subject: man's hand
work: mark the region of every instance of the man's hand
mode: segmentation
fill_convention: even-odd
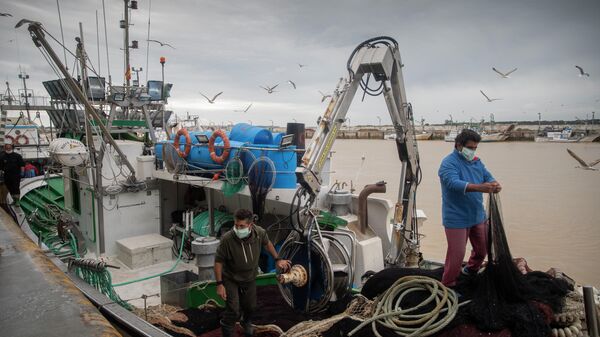
[[[491,193],[498,193],[500,192],[502,188],[500,184],[497,182],[495,181],[490,183],[494,188],[493,192]]]
[[[287,272],[291,267],[291,261],[289,260],[282,260],[284,259],[276,261],[276,267],[283,272]]]
[[[216,289],[217,294],[224,300],[228,299],[227,298],[226,290],[223,284],[221,284],[217,286]]]

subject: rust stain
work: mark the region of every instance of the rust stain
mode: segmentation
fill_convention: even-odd
[[[115,328],[100,314],[96,308],[79,290],[72,282],[67,275],[62,272],[58,267],[53,264],[37,245],[26,236],[10,216],[2,209],[0,209],[0,225],[6,228],[12,242],[16,251],[26,253],[29,257],[36,269],[48,283],[60,289],[79,305],[81,312],[81,319],[84,324],[95,328],[95,336],[121,336]]]

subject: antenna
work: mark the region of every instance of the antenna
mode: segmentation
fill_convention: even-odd
[[[27,99],[31,96],[28,92],[27,86],[26,84],[26,80],[29,79],[29,75],[23,72],[20,72],[18,76],[19,79],[22,79],[23,83],[24,91],[24,93],[20,95],[25,98],[25,105],[27,113],[28,122],[31,123],[31,120],[29,106],[29,99]]]

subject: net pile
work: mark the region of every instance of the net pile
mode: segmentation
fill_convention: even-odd
[[[237,157],[230,160],[227,164],[225,168],[225,180],[222,186],[222,190],[225,196],[228,197],[233,195],[237,193],[243,189],[245,185],[245,182],[243,178],[244,172],[243,164],[241,160]]]
[[[333,326],[340,321],[347,318],[362,321],[370,317],[374,309],[375,302],[372,301],[361,295],[359,295],[354,299],[352,300],[347,308],[344,312],[323,320],[313,321],[312,320],[299,323],[288,330],[282,336],[291,337],[320,337]]]
[[[266,196],[275,182],[275,166],[272,160],[265,156],[261,156],[252,163],[248,171],[248,182],[252,203],[253,213],[258,216],[258,220],[263,218]]]
[[[554,278],[543,272],[532,272],[524,275],[513,262],[504,229],[500,202],[498,194],[491,194],[489,198],[488,211],[489,226],[488,233],[488,263],[484,271],[468,282],[459,286],[461,294],[469,297],[473,300],[468,306],[465,315],[467,320],[476,325],[479,330],[486,331],[498,331],[508,328],[514,337],[523,337],[548,336],[551,332],[548,317],[537,303],[542,304],[550,309],[550,317],[555,312],[560,312],[564,303],[563,299],[569,289],[569,285],[563,280]]]

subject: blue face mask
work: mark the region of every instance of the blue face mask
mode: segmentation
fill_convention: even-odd
[[[234,225],[233,229],[238,238],[243,239],[249,236],[250,232],[250,228],[248,227],[241,229],[237,229]]]
[[[461,153],[467,161],[471,161],[474,159],[475,155],[475,150],[470,149],[466,147],[463,147],[461,151]]]

